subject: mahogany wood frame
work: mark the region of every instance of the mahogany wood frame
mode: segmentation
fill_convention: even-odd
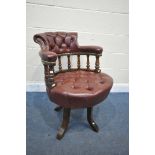
[[[55,72],[54,69],[55,64],[56,66],[56,62],[51,62],[42,60],[43,65],[44,65],[45,81],[47,87],[52,88],[56,86],[56,83],[54,81],[54,76],[58,74],[59,73],[70,71],[83,70],[87,71],[91,71],[99,73],[101,72],[100,67],[99,57],[103,54],[89,53],[90,52],[85,53],[87,52],[78,52],[76,53],[70,53],[56,54],[58,55],[58,59],[59,71]],[[77,55],[77,68],[72,68],[71,66],[70,55]],[[67,56],[68,64],[68,69],[62,69],[61,58],[63,56]],[[87,60],[86,64],[86,68],[81,68],[80,59],[80,55],[86,55]],[[95,68],[96,69],[90,69],[90,62],[89,58],[90,56],[94,56],[96,57]]]
[[[78,70],[90,71],[94,72],[99,73],[101,72],[100,68],[100,64],[99,59],[102,54],[102,52],[93,52],[88,50],[87,52],[83,51],[80,51],[80,48],[79,51],[68,53],[60,53],[62,54],[57,53],[58,63],[58,71],[55,71],[54,68],[56,65],[56,61],[46,61],[42,59],[42,62],[44,66],[44,70],[46,87],[51,89],[57,85],[55,81],[54,80],[54,76],[60,73],[66,72],[70,72]],[[63,109],[63,117],[61,125],[59,129],[56,137],[58,140],[62,139],[64,135],[67,130],[69,122],[71,108],[64,108],[60,106],[59,106],[55,108],[55,111],[61,111],[59,110]],[[98,132],[99,130],[98,126],[97,125],[93,119],[92,110],[93,112],[93,107],[87,107],[87,119],[89,124],[93,131]],[[34,41],[40,45],[42,52],[49,50],[48,47],[40,37],[36,38],[38,37],[34,38]],[[77,68],[72,68],[71,61],[70,59],[71,55],[76,55],[77,57]],[[67,69],[64,69],[62,68],[61,57],[63,57],[66,56],[67,58]],[[90,67],[90,56],[95,56],[96,59],[94,68],[92,70]],[[84,68],[81,67],[81,55],[85,55],[86,57],[86,67]]]
[[[56,137],[59,141],[60,140],[62,139],[64,135],[67,130],[69,124],[70,114],[71,109],[69,108],[63,108],[63,118],[60,128],[59,127],[58,132]],[[99,130],[98,126],[95,122],[93,118],[93,109],[92,107],[88,107],[87,110],[87,119],[90,126],[93,131],[98,132]],[[62,108],[63,107],[59,106],[55,108],[55,112],[56,110],[57,112],[61,110]]]
[[[56,84],[54,81],[54,76],[58,74],[59,73],[70,71],[83,70],[87,71],[91,71],[99,73],[101,72],[100,67],[99,56],[100,58],[101,54],[89,53],[90,52],[84,53],[80,52],[76,53],[70,53],[58,54],[58,61],[59,71],[55,72],[54,70],[54,66],[57,64],[54,62],[50,62],[41,60],[44,66],[45,74],[45,80],[46,86],[52,88],[56,86]],[[69,122],[70,116],[70,108],[64,108],[59,106],[55,108],[55,111],[61,111],[59,110],[63,109],[63,119],[61,125],[61,126],[58,131],[56,138],[59,140],[61,140],[62,139],[64,135],[67,130]],[[87,119],[89,124],[93,131],[98,132],[99,130],[98,126],[97,125],[93,119],[92,113],[93,109],[92,107],[88,107],[87,110]],[[71,66],[70,55],[77,55],[77,68],[72,68]],[[62,69],[61,58],[63,56],[67,56],[68,64],[68,69]],[[86,55],[86,68],[81,68],[80,62],[80,55]],[[95,67],[94,69],[90,69],[90,56],[95,56],[96,58]]]
[[[42,60],[45,70],[45,78],[46,86],[51,88],[56,86],[56,84],[54,81],[54,76],[59,73],[70,71],[81,70],[97,72],[97,73],[101,72],[100,67],[99,58],[101,55],[102,54],[81,53],[77,52],[79,53],[70,53],[60,54],[58,55],[58,59],[59,71],[55,72],[54,70],[54,66],[57,64],[54,62],[46,62]],[[55,108],[55,111],[61,111],[59,110],[63,109],[63,118],[61,126],[58,130],[57,136],[55,137],[59,140],[62,139],[68,127],[70,115],[70,109],[63,108],[59,106]],[[93,109],[92,107],[88,107],[87,110],[87,119],[89,124],[93,131],[98,132],[99,130],[98,126],[97,125],[93,119],[93,117],[92,113]],[[70,54],[71,55],[77,55],[77,68],[71,68]],[[68,69],[62,69],[61,58],[63,56],[67,56],[68,64]],[[86,68],[81,68],[80,61],[80,55],[86,55],[87,60],[86,64]],[[90,69],[90,62],[89,57],[92,56],[96,56],[95,69]]]

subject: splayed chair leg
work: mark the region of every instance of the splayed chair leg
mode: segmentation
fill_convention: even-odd
[[[58,112],[63,108],[61,106],[57,106],[54,110]]]
[[[57,136],[55,137],[59,140],[62,139],[68,127],[70,116],[70,110],[72,109],[68,108],[64,108],[63,111],[63,120],[61,126],[58,130]]]
[[[92,112],[93,112],[93,108],[92,107],[88,107],[90,108],[87,108],[87,119],[89,123],[89,124],[93,131],[98,132],[99,130],[98,126],[97,125],[93,119]]]

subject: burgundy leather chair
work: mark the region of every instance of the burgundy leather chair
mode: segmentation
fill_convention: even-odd
[[[112,78],[108,75],[100,72],[102,71],[99,68],[99,58],[102,54],[103,48],[96,46],[79,46],[77,40],[78,34],[75,32],[47,32],[43,33],[34,35],[34,41],[40,45],[41,49],[39,53],[40,57],[44,66],[45,76],[46,89],[50,100],[58,105],[60,105],[54,109],[57,111],[61,110],[63,107],[63,118],[61,126],[58,131],[57,135],[57,139],[61,139],[64,135],[64,134],[67,129],[69,121],[70,113],[71,108],[87,108],[87,119],[89,123],[91,128],[97,133],[99,129],[97,125],[94,121],[92,115],[93,106],[94,106],[104,100],[108,95],[113,84]],[[72,68],[70,57],[73,55],[77,55],[77,68]],[[81,68],[80,61],[80,55],[86,55],[86,68]],[[67,56],[68,63],[66,64],[68,69],[62,69],[61,57]],[[95,56],[96,58],[94,69],[90,69],[90,63],[89,56]],[[58,60],[58,66],[59,70],[57,71],[53,70],[55,65]]]

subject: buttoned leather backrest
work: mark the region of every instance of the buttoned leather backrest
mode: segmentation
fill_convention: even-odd
[[[40,45],[42,49],[42,50],[46,50],[54,52],[59,54],[64,53],[74,52],[74,51],[76,52],[78,48],[78,44],[77,39],[78,36],[76,32],[68,32],[70,33],[62,32],[45,32],[47,33],[36,34],[34,37],[34,41]]]

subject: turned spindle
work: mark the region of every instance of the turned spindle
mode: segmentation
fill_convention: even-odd
[[[95,70],[96,72],[100,72],[101,70],[98,68],[100,67],[99,64],[99,55],[96,55]]]
[[[80,55],[78,53],[77,58],[77,68],[80,69]]]
[[[72,69],[71,68],[71,66],[70,55],[67,55],[68,61],[68,70]]]
[[[62,70],[61,57],[62,56],[58,56],[58,58],[59,70],[60,72]]]
[[[54,66],[52,64],[51,66],[44,64],[44,67],[45,79],[46,86],[50,88],[55,87],[56,84],[54,82],[54,69],[53,71]]]
[[[89,53],[87,56],[87,65],[86,66],[88,71],[90,68],[90,64],[89,57]]]

